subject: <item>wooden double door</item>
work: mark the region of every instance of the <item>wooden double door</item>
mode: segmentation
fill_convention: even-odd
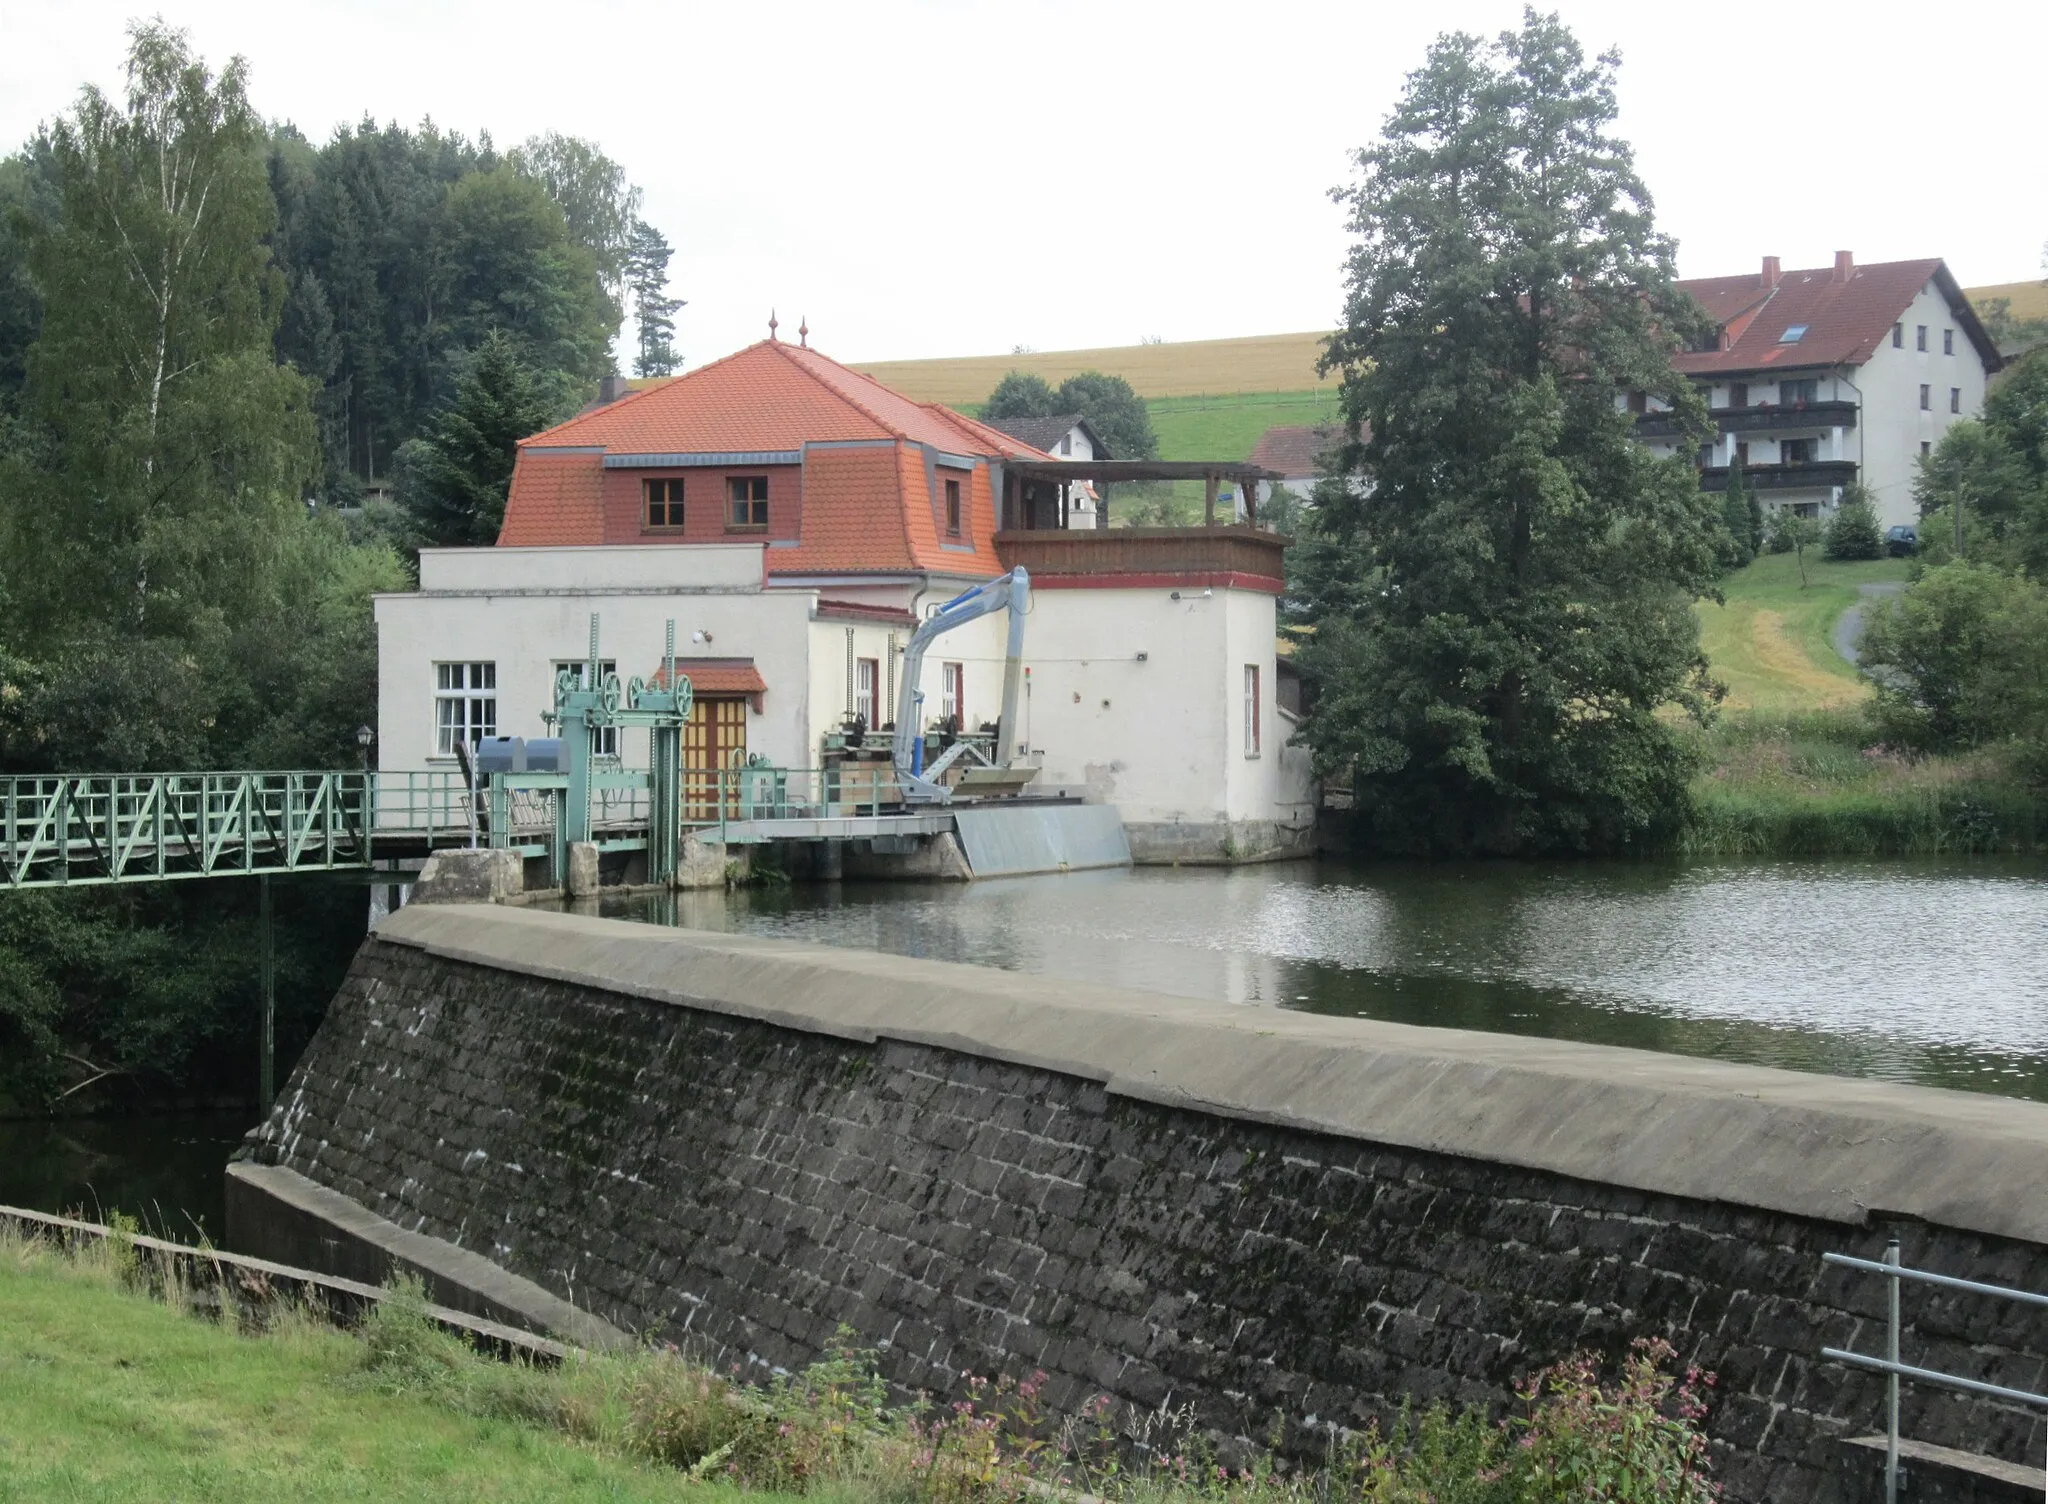
[[[695,699],[684,730],[682,767],[686,818],[716,818],[720,771],[729,773],[745,759],[748,704],[744,696],[704,696]],[[728,812],[737,812],[738,779],[729,775],[725,780]]]

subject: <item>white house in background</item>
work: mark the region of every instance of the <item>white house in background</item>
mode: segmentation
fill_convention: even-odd
[[[1051,456],[1063,460],[1084,461],[1114,458],[1082,414],[1073,413],[1039,418],[1012,418],[987,421],[989,426]],[[1091,530],[1102,525],[1097,494],[1092,486],[1080,482],[1071,491],[1068,527]]]
[[[1988,377],[2001,366],[2000,355],[1945,263],[1937,258],[1860,266],[1843,250],[1832,267],[1783,271],[1778,257],[1764,257],[1760,274],[1681,281],[1714,321],[1710,339],[1673,362],[1706,396],[1717,435],[1697,453],[1706,489],[1725,490],[1729,467],[1740,458],[1748,483],[1765,507],[1820,517],[1839,503],[1844,486],[1859,479],[1870,492],[1884,526],[1915,522],[1918,513],[1912,492],[1917,457],[1930,452],[1951,424],[1980,414]],[[1637,391],[1623,399],[1638,417],[1638,432],[1652,447],[1668,453],[1682,441],[1661,402]]]
[[[655,676],[669,619],[697,702],[685,734],[685,769],[726,768],[741,749],[789,769],[819,768],[827,740],[855,716],[874,728],[893,722],[904,649],[915,626],[948,597],[1021,563],[1033,576],[1019,723],[1004,756],[1039,764],[1039,784],[1117,805],[1138,860],[1240,860],[1309,850],[1315,797],[1306,751],[1289,745],[1295,721],[1276,699],[1275,626],[1282,542],[1251,527],[1105,531],[1074,512],[1079,480],[1037,449],[938,406],[917,404],[809,349],[771,341],[590,411],[522,443],[497,547],[422,552],[419,590],[378,597],[380,769],[455,768],[457,745],[489,735],[541,736],[557,670],[584,662],[591,614],[601,616],[601,658],[623,678]],[[940,637],[925,659],[923,720],[981,727],[999,716],[1006,622],[999,613]],[[646,733],[627,729],[616,752],[629,767],[647,765]]]

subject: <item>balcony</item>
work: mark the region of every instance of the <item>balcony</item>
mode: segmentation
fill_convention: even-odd
[[[1756,434],[1792,431],[1810,431],[1856,427],[1857,403],[1829,400],[1782,406],[1765,405],[1711,410],[1709,415],[1722,434]],[[1678,429],[1674,413],[1649,413],[1637,417],[1638,437],[1661,437],[1677,435]]]
[[[1105,585],[1113,582],[1147,583],[1185,580],[1192,583],[1228,583],[1231,579],[1281,581],[1286,538],[1249,525],[1185,528],[1120,528],[1096,530],[1024,530],[999,532],[994,540],[998,556],[1005,568],[1026,567],[1035,582],[1092,577]]]
[[[1812,490],[1845,486],[1856,481],[1858,467],[1855,462],[1830,460],[1795,464],[1765,464],[1744,466],[1744,477],[1750,489],[1759,493],[1792,490]],[[1719,493],[1726,489],[1729,471],[1726,466],[1712,466],[1700,470],[1702,490]]]

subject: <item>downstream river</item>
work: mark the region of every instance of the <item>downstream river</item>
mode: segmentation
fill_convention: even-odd
[[[618,917],[776,936],[1134,987],[1196,999],[1596,1042],[2048,1100],[2048,863],[1983,860],[1647,865],[1598,864],[1284,865],[1242,869],[1142,869],[957,884],[847,884],[616,900],[603,908]],[[56,1209],[118,1206],[183,1237],[197,1220],[219,1238],[220,1168],[247,1123],[218,1117],[0,1124],[0,1201]]]

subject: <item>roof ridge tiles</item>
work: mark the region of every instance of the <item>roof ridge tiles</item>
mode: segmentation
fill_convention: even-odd
[[[800,349],[850,374],[859,375],[823,353],[808,346],[790,347],[776,339],[766,342],[781,352],[793,367],[831,394],[854,408],[900,441],[913,442],[908,434],[815,370],[789,352]]]

